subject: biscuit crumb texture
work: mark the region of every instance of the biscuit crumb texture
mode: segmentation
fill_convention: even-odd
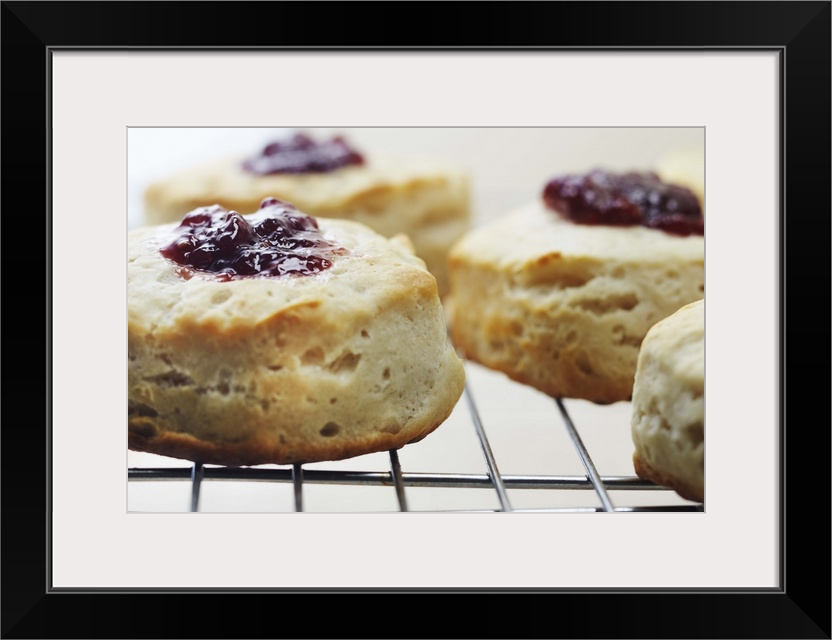
[[[639,355],[633,397],[632,435],[635,447],[634,465],[638,476],[672,488],[686,500],[704,502],[704,301],[697,301],[684,307],[649,330]]]
[[[130,232],[128,251],[128,429],[130,449],[222,465],[286,464],[340,459],[397,448],[425,437],[449,416],[465,385],[462,363],[450,345],[435,280],[404,239],[389,240],[356,222],[317,218],[326,238],[348,250],[325,271],[311,276],[241,279],[224,282],[199,274],[184,280],[158,250],[176,224],[148,227]]]
[[[308,215],[353,220],[366,225],[388,238],[400,232],[409,236],[419,257],[424,260],[429,271],[436,277],[440,295],[444,295],[448,289],[446,260],[449,248],[468,229],[471,215],[469,178],[459,167],[423,158],[404,158],[371,155],[365,165],[344,167],[336,171],[324,173],[259,175],[241,170],[239,157],[231,157],[185,170],[149,185],[144,196],[145,218],[148,224],[157,225],[180,220],[184,214],[198,207],[217,204],[244,214],[256,210],[264,197],[275,197],[287,201]]]
[[[603,405],[631,399],[638,351],[649,328],[684,305],[704,297],[704,239],[700,236],[681,237],[642,227],[615,227],[578,225],[564,219],[538,202],[470,232],[452,248],[449,258],[451,281],[450,323],[453,340],[462,355],[554,397],[579,398]]]

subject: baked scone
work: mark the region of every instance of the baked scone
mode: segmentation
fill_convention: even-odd
[[[680,496],[691,501],[704,502],[704,301],[700,300],[685,306],[667,318],[654,325],[647,333],[639,354],[633,393],[632,435],[635,446],[633,458],[636,473],[640,477],[674,489]]]
[[[128,233],[128,448],[219,465],[282,464],[333,460],[397,448],[424,438],[449,416],[465,385],[462,363],[451,346],[435,282],[404,236],[389,239],[354,221],[310,217],[278,199],[267,199],[256,213],[243,216],[218,206],[199,208],[177,223],[139,228]]]
[[[688,188],[698,197],[704,213],[705,193],[705,167],[704,148],[700,146],[689,146],[673,149],[660,158],[656,166],[656,172],[664,181],[680,185]]]
[[[608,174],[598,171],[581,176],[564,176],[547,184],[543,199],[469,232],[452,249],[449,256],[451,287],[450,327],[454,344],[464,357],[502,372],[553,397],[578,398],[601,404],[630,400],[639,347],[649,327],[688,303],[704,297],[704,237],[701,216],[688,215],[678,201],[668,205],[669,193],[652,174]],[[635,196],[614,195],[599,187],[630,178],[642,186]],[[656,193],[656,207],[635,207],[630,199],[647,198]],[[688,206],[695,197],[685,189]],[[660,215],[667,207],[675,212],[670,216]]]
[[[149,186],[145,193],[144,211],[146,224],[155,225],[181,220],[184,214],[198,207],[217,203],[230,210],[254,212],[263,198],[273,196],[292,203],[300,210],[314,216],[350,219],[363,223],[387,238],[403,232],[411,239],[417,253],[426,263],[428,269],[436,278],[441,296],[448,288],[446,261],[448,249],[470,226],[470,189],[468,175],[457,166],[444,161],[413,157],[389,157],[356,151],[342,138],[315,141],[308,134],[298,133],[289,138],[272,142],[250,157],[227,157],[179,172]]]

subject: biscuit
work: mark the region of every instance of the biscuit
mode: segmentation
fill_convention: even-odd
[[[577,224],[537,202],[469,232],[452,249],[449,256],[452,302],[449,322],[453,340],[460,354],[554,397],[577,398],[601,404],[630,400],[639,347],[649,327],[688,303],[704,297],[704,236],[681,236],[642,226],[613,226]]]
[[[704,502],[704,300],[687,305],[652,327],[645,338],[639,354],[633,394],[632,436],[635,446],[633,457],[636,472],[639,477],[673,489],[686,500]]]
[[[297,247],[273,263],[268,277],[259,257],[256,275],[245,277],[181,266],[161,253],[181,246],[185,222],[145,227],[128,233],[128,448],[219,465],[283,464],[333,460],[398,448],[427,436],[449,416],[465,385],[463,365],[451,346],[435,281],[404,235],[388,239],[357,222],[338,219],[308,218],[285,203],[278,203],[275,216],[291,214],[306,230],[277,238],[276,248]],[[230,213],[218,206],[194,211],[215,221]],[[181,253],[194,263],[197,248]],[[252,266],[251,251],[239,255]],[[254,214],[243,216],[253,226]]]
[[[362,154],[360,163],[342,165],[331,170],[288,173],[259,174],[244,168],[245,157],[228,157],[184,170],[150,185],[145,192],[144,209],[146,224],[156,225],[180,220],[184,214],[200,206],[219,204],[229,209],[243,212],[255,210],[263,198],[273,196],[293,203],[302,211],[314,216],[348,219],[363,223],[388,238],[402,232],[410,238],[418,256],[425,260],[428,270],[436,277],[440,294],[444,295],[448,288],[446,261],[448,248],[470,227],[470,188],[468,175],[456,165],[433,159],[413,157],[387,157],[381,154]]]

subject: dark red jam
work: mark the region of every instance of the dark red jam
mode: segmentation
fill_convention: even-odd
[[[298,133],[287,139],[273,142],[267,145],[260,153],[245,160],[242,165],[245,170],[259,175],[313,173],[330,172],[349,165],[360,165],[364,163],[364,157],[349,146],[342,137],[335,137],[326,141],[316,141],[307,135]]]
[[[579,224],[628,226],[639,225],[682,236],[695,235],[704,235],[704,219],[699,201],[693,192],[682,186],[662,182],[658,175],[652,172],[632,172],[617,174],[599,170],[595,170],[585,174],[560,176],[549,181],[544,188],[543,199],[547,206]]]
[[[178,236],[160,250],[163,256],[182,266],[196,271],[214,273],[221,281],[241,278],[315,274],[330,267],[332,255],[345,252],[324,239],[314,218],[300,212],[292,205],[274,198],[266,198],[261,203],[259,211],[245,216],[217,205],[199,208],[187,214],[177,229]]]

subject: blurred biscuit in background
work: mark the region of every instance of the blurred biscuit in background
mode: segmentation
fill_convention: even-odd
[[[469,176],[457,164],[444,158],[387,154],[379,150],[353,147],[344,137],[323,137],[306,133],[293,133],[273,140],[247,157],[234,156],[215,158],[172,174],[149,185],[144,195],[145,224],[156,225],[179,220],[185,213],[202,206],[218,205],[240,212],[255,211],[264,198],[275,197],[291,203],[310,215],[358,221],[388,238],[400,233],[406,234],[436,280],[441,296],[448,290],[446,256],[450,247],[468,228],[471,216]]]
[[[699,145],[694,146],[680,147],[666,153],[657,161],[656,171],[662,180],[684,186],[692,190],[699,200],[704,212],[705,180],[705,167],[704,148]]]

